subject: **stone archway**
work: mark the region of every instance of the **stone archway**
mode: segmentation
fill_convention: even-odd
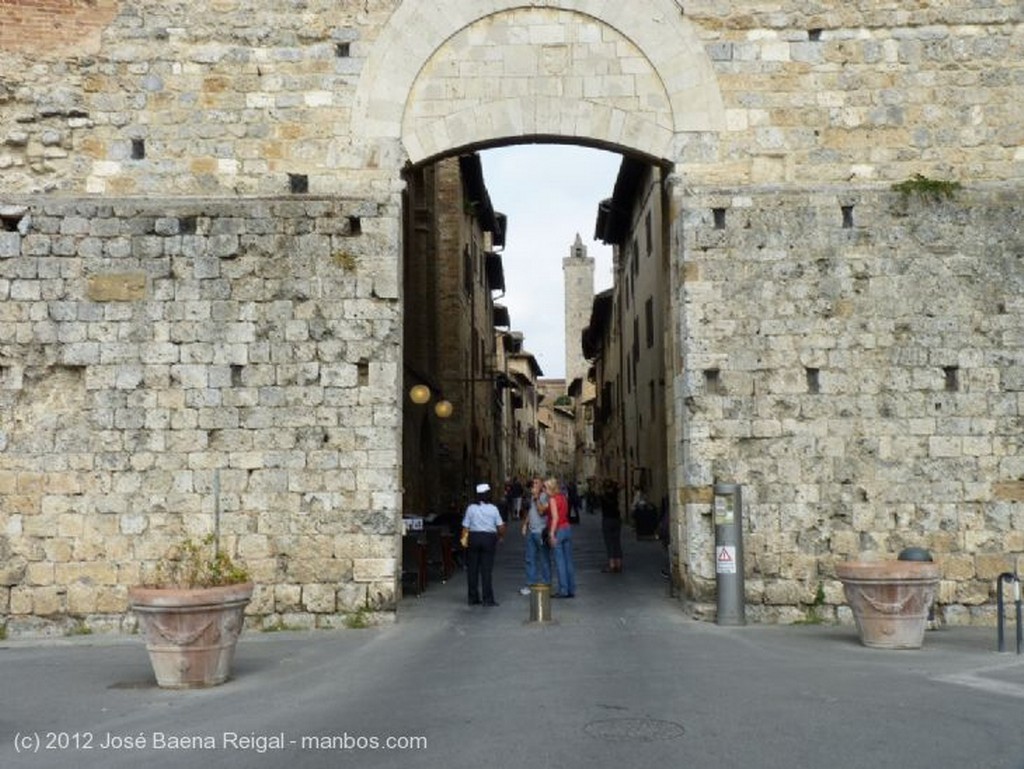
[[[414,164],[460,147],[545,139],[623,148],[646,157],[672,162],[679,133],[720,130],[724,125],[724,110],[712,67],[697,36],[673,0],[657,0],[642,14],[622,3],[608,4],[595,15],[592,4],[577,0],[531,3],[528,7],[506,0],[484,0],[472,3],[444,0],[432,4],[402,3],[375,44],[360,81],[354,108],[355,134],[400,142],[406,158]]]
[[[572,143],[618,151],[658,165],[670,173],[662,191],[662,238],[664,253],[670,252],[678,189],[671,172],[681,157],[690,135],[718,133],[726,129],[723,101],[714,69],[699,37],[674,0],[654,0],[640,13],[624,3],[598,3],[581,0],[532,0],[527,4],[506,0],[436,0],[430,4],[403,2],[383,27],[362,70],[353,105],[352,134],[361,145],[363,168],[381,176],[387,190],[408,164],[419,166],[462,150],[531,142]],[[669,317],[675,317],[676,274],[666,275]],[[675,467],[675,438],[669,439],[668,467]],[[674,333],[669,329],[667,344],[673,346]]]

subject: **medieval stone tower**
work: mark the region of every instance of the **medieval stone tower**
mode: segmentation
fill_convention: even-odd
[[[571,247],[569,256],[563,259],[564,293],[565,362],[565,378],[567,385],[577,378],[585,378],[587,369],[587,362],[583,355],[580,342],[582,331],[588,326],[594,293],[594,282],[595,260],[587,255],[587,249],[578,233]]]

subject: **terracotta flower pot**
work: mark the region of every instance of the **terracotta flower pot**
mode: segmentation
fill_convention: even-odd
[[[843,585],[846,598],[852,610],[863,644],[870,647],[893,649],[909,649],[922,647],[929,609],[934,598],[940,575],[939,565],[929,562],[907,561],[843,562],[836,566],[837,574]]]
[[[147,650],[159,686],[166,688],[193,688],[219,685],[228,678],[236,644],[244,623],[244,610],[253,592],[252,582],[232,585],[203,588],[159,588],[137,587],[129,591],[130,606],[137,615],[145,633]]]

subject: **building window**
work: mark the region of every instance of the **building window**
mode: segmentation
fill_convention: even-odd
[[[467,297],[472,296],[473,288],[473,265],[469,247],[465,245],[463,253],[463,271],[464,291]]]

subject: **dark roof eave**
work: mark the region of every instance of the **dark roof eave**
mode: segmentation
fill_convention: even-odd
[[[645,163],[630,157],[623,157],[615,183],[612,197],[601,202],[598,207],[598,214],[596,223],[595,238],[609,245],[622,245],[629,231],[631,213],[638,189],[647,168]]]
[[[480,156],[476,153],[459,156],[460,171],[462,176],[466,194],[469,200],[475,207],[475,213],[481,224],[483,230],[492,233],[492,237],[495,244],[504,244],[504,234],[502,228],[505,217],[495,213],[484,181],[482,164]]]

